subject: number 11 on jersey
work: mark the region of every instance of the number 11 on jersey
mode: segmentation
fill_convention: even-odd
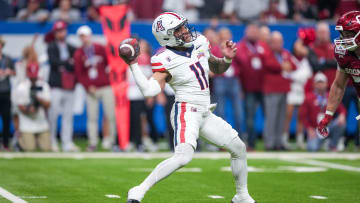
[[[202,91],[203,89],[204,91],[204,89],[209,87],[207,79],[205,75],[205,72],[203,68],[200,63],[201,62],[196,62],[195,65],[193,64],[189,66],[190,68],[194,73],[198,81]],[[198,69],[200,70],[201,74],[199,73]]]

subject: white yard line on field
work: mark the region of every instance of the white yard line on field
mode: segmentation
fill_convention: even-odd
[[[7,152],[0,152],[0,158],[10,159],[15,158],[65,158],[78,159],[101,158],[126,158],[149,159],[161,159],[170,157],[174,154],[170,152],[146,153],[124,153],[102,152],[86,153],[88,152],[72,153],[45,153],[39,152],[29,153]],[[360,153],[321,153],[299,152],[252,152],[247,154],[248,159],[344,159],[351,160],[360,159]],[[194,158],[205,159],[226,159],[230,158],[229,153],[225,152],[199,152],[194,154]]]
[[[216,199],[224,199],[224,197],[219,195],[208,195],[209,198]]]
[[[45,196],[17,196],[23,199],[46,199],[49,197]]]
[[[308,197],[311,197],[309,198],[318,199],[328,199],[328,198],[324,196],[313,195]]]
[[[109,198],[120,198],[120,196],[119,195],[109,194],[104,195]]]
[[[26,201],[14,195],[1,187],[0,188],[0,196],[2,196],[10,201],[14,203],[27,203]]]
[[[321,167],[324,167],[334,169],[343,170],[347,171],[360,172],[360,168],[346,165],[336,163],[332,163],[323,161],[307,159],[282,159],[282,160],[295,163],[298,163],[310,165]]]

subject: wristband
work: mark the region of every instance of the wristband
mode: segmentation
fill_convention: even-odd
[[[232,63],[232,59],[229,59],[225,57],[223,59],[225,63]]]
[[[328,115],[333,116],[334,114],[334,112],[326,110],[325,114]]]

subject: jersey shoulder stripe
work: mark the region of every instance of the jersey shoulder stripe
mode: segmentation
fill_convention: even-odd
[[[159,63],[151,63],[153,73],[154,72],[162,72],[166,70],[165,68],[164,68],[162,63],[158,62]]]
[[[161,54],[157,54],[151,57],[151,61],[152,71],[155,72],[161,72],[166,71],[166,69],[162,59]]]

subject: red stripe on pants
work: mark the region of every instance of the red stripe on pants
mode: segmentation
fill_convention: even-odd
[[[186,124],[184,116],[185,116],[186,108],[186,104],[187,103],[183,102],[181,104],[181,109],[180,120],[181,124],[180,137],[180,143],[185,143],[185,136]]]

